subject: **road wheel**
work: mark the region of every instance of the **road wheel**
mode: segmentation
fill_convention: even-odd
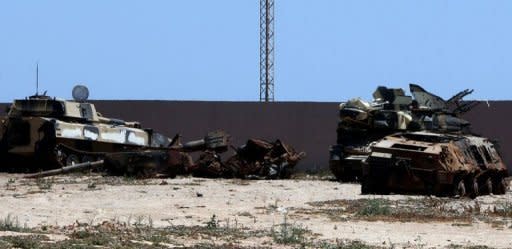
[[[430,183],[429,183],[425,185],[425,193],[430,196],[430,195],[434,195],[436,194],[434,190],[434,186]]]
[[[56,152],[56,158],[59,163],[64,166],[66,166],[66,164],[67,154],[59,150],[57,151]]]
[[[471,198],[475,198],[479,196],[479,187],[478,182],[476,178],[472,178],[471,193]]]
[[[493,183],[491,177],[488,177],[485,183],[486,192],[487,194],[491,194],[495,193],[493,191]]]
[[[69,154],[71,155],[67,156],[66,161],[66,166],[70,166],[80,163],[79,157],[74,154]]]
[[[363,177],[361,184],[361,193],[364,194],[373,194],[375,193],[375,189],[374,184],[371,179],[368,178],[370,177]]]
[[[459,180],[454,186],[454,196],[457,196],[462,197],[466,196],[466,190],[464,182],[464,180]]]
[[[498,195],[504,194],[506,193],[508,186],[508,185],[505,179],[501,177],[500,178],[499,177],[495,183],[494,194],[500,194]]]

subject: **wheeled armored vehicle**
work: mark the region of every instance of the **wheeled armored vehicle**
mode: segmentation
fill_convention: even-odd
[[[470,196],[475,197],[482,194],[505,194],[507,187],[507,183],[505,179],[508,175],[507,169],[493,143],[486,138],[470,135],[445,134],[429,132],[403,132],[387,136],[372,145],[370,154],[363,165],[362,180],[362,194],[412,193],[429,194],[441,196]]]

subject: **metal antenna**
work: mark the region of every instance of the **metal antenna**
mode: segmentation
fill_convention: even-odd
[[[260,0],[260,101],[265,102],[274,101],[274,0]]]
[[[38,67],[38,61],[36,64],[36,96],[38,96],[38,89],[39,83],[38,78],[39,80],[38,74],[38,70],[39,72]]]

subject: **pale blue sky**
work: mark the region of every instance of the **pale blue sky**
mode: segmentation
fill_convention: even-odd
[[[35,65],[39,60],[41,89],[48,90],[49,95],[69,98],[72,86],[76,83],[84,83],[89,86],[92,99],[232,100],[257,101],[259,96],[259,0],[188,0],[144,1],[112,0],[56,1],[52,0],[14,1],[0,0],[0,101],[5,102],[35,93]],[[512,38],[510,26],[512,22],[512,1],[440,0],[419,1],[405,0],[388,1],[340,0],[276,0],[276,79],[275,96],[278,101],[340,101],[357,96],[369,98],[376,86],[384,84],[397,87],[407,87],[410,82],[418,83],[446,98],[464,88],[475,88],[475,99],[512,99]]]

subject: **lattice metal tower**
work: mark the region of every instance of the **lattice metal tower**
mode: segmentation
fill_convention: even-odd
[[[274,0],[260,0],[260,101],[265,102],[274,101]]]

